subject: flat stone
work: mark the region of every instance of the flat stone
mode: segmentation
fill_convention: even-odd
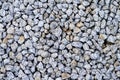
[[[62,78],[63,79],[67,79],[71,76],[67,73],[63,73],[61,74]]]

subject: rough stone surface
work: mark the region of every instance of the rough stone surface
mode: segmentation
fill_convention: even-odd
[[[0,80],[119,80],[120,76],[120,0],[0,0]]]

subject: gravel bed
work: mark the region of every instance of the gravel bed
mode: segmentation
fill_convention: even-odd
[[[120,0],[0,0],[0,80],[119,80],[120,78]]]

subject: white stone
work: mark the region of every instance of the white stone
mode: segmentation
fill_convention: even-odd
[[[31,26],[29,25],[27,25],[26,28],[27,31],[31,30]]]
[[[45,24],[44,23],[43,21],[39,21],[38,26],[41,27]]]
[[[11,34],[14,33],[15,29],[13,27],[9,27],[7,30],[7,33]]]

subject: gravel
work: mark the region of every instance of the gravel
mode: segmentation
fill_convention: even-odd
[[[119,0],[62,0],[0,0],[0,80],[86,80],[119,80],[120,76],[120,30],[120,4]]]

